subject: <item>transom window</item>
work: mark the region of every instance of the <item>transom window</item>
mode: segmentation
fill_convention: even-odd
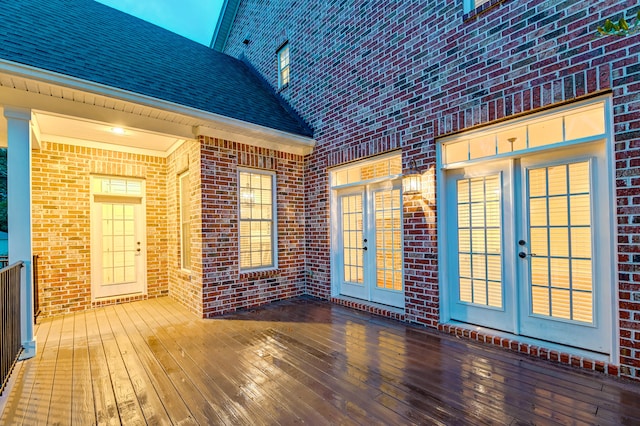
[[[290,62],[289,49],[289,43],[285,43],[277,52],[278,68],[278,87],[281,88],[285,86],[289,83],[289,76],[290,78],[289,69]]]
[[[276,214],[274,198],[275,190],[275,175],[271,172],[252,170],[239,170],[240,235],[240,269],[244,271],[277,268],[276,251]]]
[[[580,143],[601,139],[605,137],[605,103],[601,101],[580,108],[566,109],[557,113],[544,115],[537,119],[530,119],[518,122],[513,125],[497,127],[493,130],[475,132],[448,139],[443,145],[443,166],[449,166],[453,164],[493,157],[507,157],[526,150],[540,150],[553,145],[560,144],[564,145]]]

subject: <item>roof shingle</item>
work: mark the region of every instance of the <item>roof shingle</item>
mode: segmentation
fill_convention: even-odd
[[[2,5],[0,9],[0,58],[167,101],[204,111],[303,136],[311,136],[312,132],[302,119],[284,105],[284,101],[245,63],[147,22],[92,0],[13,0]]]

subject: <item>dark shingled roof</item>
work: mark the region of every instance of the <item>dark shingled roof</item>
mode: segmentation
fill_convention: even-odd
[[[312,136],[311,130],[260,77],[255,74],[247,64],[159,27],[92,0],[11,0],[3,3],[0,9],[0,58],[109,86],[279,130],[305,136]]]

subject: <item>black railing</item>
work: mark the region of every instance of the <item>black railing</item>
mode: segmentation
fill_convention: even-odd
[[[39,255],[34,255],[32,264],[33,274],[33,305],[34,323],[35,323],[40,313],[39,300],[39,293],[38,270],[38,261]]]
[[[38,261],[39,255],[34,255],[33,258],[32,269],[33,267],[33,301],[34,311],[33,309],[34,317],[34,323],[36,322],[37,318],[41,312],[39,304],[39,292],[38,269]],[[0,269],[8,266],[8,255],[0,255]]]
[[[19,262],[0,270],[0,344],[0,395],[1,395],[8,380],[10,374],[22,350],[21,341],[21,319],[20,300],[21,270],[23,266],[23,262]]]

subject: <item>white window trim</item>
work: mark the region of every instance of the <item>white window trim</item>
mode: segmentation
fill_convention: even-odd
[[[464,13],[468,13],[474,10],[484,4],[489,2],[491,0],[463,0],[464,9]]]
[[[238,186],[237,190],[238,198],[238,208],[237,212],[238,216],[238,267],[240,274],[278,270],[278,220],[277,197],[277,182],[276,173],[272,171],[258,169],[239,167],[237,171],[237,178]],[[241,219],[240,176],[242,172],[271,176],[272,184],[272,238],[271,243],[272,257],[273,265],[255,268],[242,268],[240,260],[242,254],[241,247],[240,225],[243,220]]]
[[[290,82],[290,58],[291,52],[288,40],[278,48],[276,54],[277,59],[278,77],[278,88],[281,89],[287,86]],[[287,48],[289,59],[286,68],[281,68],[280,54]],[[289,76],[287,82],[283,82],[282,74],[285,69],[289,70]]]
[[[182,206],[183,206],[183,180],[189,177],[189,172],[187,171],[178,175],[179,188],[178,189],[178,199],[179,213],[180,233],[179,245],[180,253],[180,269],[185,272],[189,272],[191,271],[190,267],[184,267],[189,265],[185,265],[185,258],[184,254],[185,252],[183,244],[184,239],[183,232],[183,220],[184,214]],[[191,258],[191,244],[189,250],[189,258]],[[189,224],[191,225],[191,220],[189,220]]]

